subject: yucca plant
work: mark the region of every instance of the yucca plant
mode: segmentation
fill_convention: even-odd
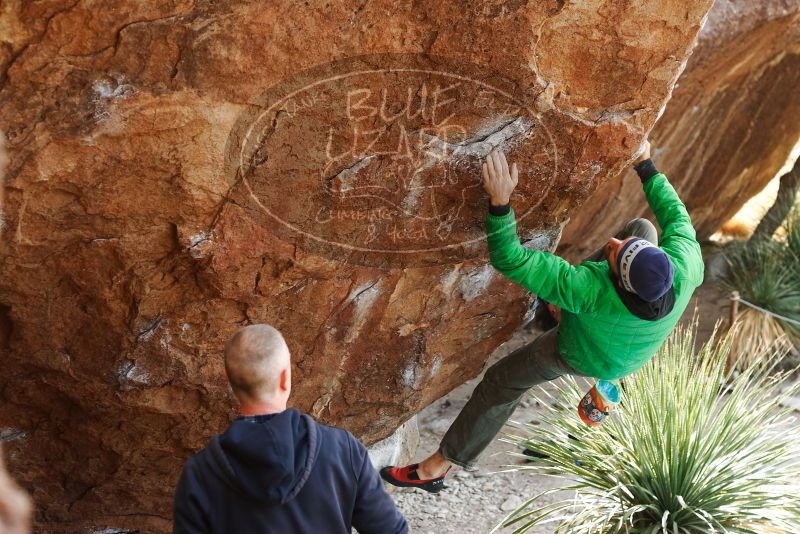
[[[730,335],[718,343],[711,341],[695,352],[694,327],[676,331],[653,359],[638,372],[624,380],[622,405],[600,428],[585,426],[574,411],[584,391],[572,377],[555,382],[555,393],[538,398],[547,411],[542,425],[516,423],[503,439],[517,447],[527,448],[549,456],[529,465],[512,467],[568,479],[568,485],[534,495],[496,527],[513,527],[518,534],[537,524],[554,523],[555,533],[793,533],[800,532],[800,444],[796,424],[779,402],[780,396],[798,394],[798,386],[779,394],[785,374],[770,374],[777,360],[768,349],[764,358],[753,359],[732,382],[725,382],[724,369],[731,342]],[[565,499],[541,505],[542,496],[567,491]]]
[[[755,354],[753,347],[778,342],[790,347],[800,339],[800,260],[788,243],[793,239],[800,239],[800,224],[791,228],[785,243],[775,241],[738,243],[729,247],[725,255],[729,267],[720,281],[722,287],[730,291],[737,291],[743,299],[788,320],[741,307],[742,312],[736,321],[742,324],[733,342],[735,358],[746,366],[748,358]]]
[[[758,310],[742,306],[737,314],[736,321],[737,327],[733,336],[731,361],[736,363],[738,367],[749,365],[751,358],[758,357],[761,353],[760,348],[772,344],[774,349],[782,354],[792,354],[794,350],[794,345],[791,341],[782,322],[773,316]]]
[[[789,255],[787,257],[786,261],[793,262],[796,268],[800,271],[800,201],[793,208],[789,215],[783,223],[782,228],[786,235],[786,242]]]

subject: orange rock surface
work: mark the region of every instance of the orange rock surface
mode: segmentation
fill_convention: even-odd
[[[0,5],[0,129],[6,133],[9,153],[0,255],[0,431],[13,473],[35,498],[39,529],[59,531],[111,528],[164,531],[170,528],[172,491],[183,460],[224,427],[236,409],[223,375],[221,348],[240,325],[267,321],[285,332],[295,363],[293,404],[325,422],[342,425],[370,444],[382,438],[427,404],[476,374],[490,353],[522,322],[531,297],[488,266],[482,226],[487,203],[479,183],[479,162],[491,146],[502,146],[523,171],[514,203],[527,246],[552,249],[567,218],[576,215],[591,192],[621,172],[656,121],[691,50],[711,0],[562,2],[399,3],[387,0],[316,2],[173,1],[152,3],[122,0],[108,6],[82,1],[44,0]]]

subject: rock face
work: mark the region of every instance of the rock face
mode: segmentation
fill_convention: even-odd
[[[653,153],[656,164],[666,174],[686,203],[700,238],[705,238],[716,231],[776,175],[800,137],[800,90],[800,3],[792,0],[717,0],[700,35],[697,46],[673,93],[665,112],[650,136],[656,149]],[[559,252],[573,260],[578,260],[616,232],[627,220],[640,216],[651,216],[641,192],[641,187],[635,173],[627,171],[612,181],[601,185],[566,227]]]
[[[172,489],[184,459],[224,427],[236,409],[224,379],[221,348],[240,325],[268,321],[286,334],[296,364],[293,404],[326,422],[344,426],[370,444],[383,438],[423,407],[478,372],[487,357],[521,323],[531,298],[488,266],[482,229],[486,203],[479,184],[479,159],[493,146],[503,146],[524,172],[514,204],[527,246],[552,249],[563,225],[596,187],[620,173],[657,119],[686,60],[712,0],[460,3],[332,2],[115,2],[112,10],[78,1],[5,2],[0,17],[0,128],[7,134],[9,154],[0,256],[0,427],[13,471],[35,497],[40,529],[133,528],[160,532],[170,527]]]

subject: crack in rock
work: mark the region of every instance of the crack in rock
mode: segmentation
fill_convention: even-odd
[[[424,133],[420,134],[428,139],[428,145],[444,154],[451,153],[451,158],[456,159],[467,157],[485,158],[491,150],[502,146],[507,149],[513,147],[523,139],[527,138],[535,126],[533,122],[522,117],[518,117],[509,121],[504,122],[485,133],[481,132],[471,138],[459,143],[449,143],[435,136]]]
[[[164,317],[158,316],[150,323],[136,335],[135,343],[139,343],[148,340],[153,334],[162,324],[164,321]]]
[[[511,148],[530,135],[535,126],[533,121],[520,117],[481,127],[471,138],[455,143],[450,143],[436,136],[420,131],[419,136],[425,140],[424,148],[424,160],[416,167],[405,185],[408,192],[401,204],[401,209],[407,213],[412,213],[417,209],[420,197],[428,187],[422,185],[421,174],[437,164],[449,160],[459,164],[470,158],[484,159],[491,150],[498,147]],[[351,192],[360,188],[357,184],[358,172],[380,158],[376,155],[369,155],[361,158],[325,180],[326,188],[332,193],[341,194]]]
[[[23,440],[27,437],[28,433],[23,430],[12,428],[5,428],[0,430],[0,443],[4,442],[8,442],[18,440]]]
[[[211,232],[207,231],[202,231],[189,238],[189,244],[187,249],[192,257],[196,259],[200,259],[204,257],[206,252],[213,244],[213,236]]]
[[[359,171],[370,164],[374,160],[378,157],[374,155],[370,155],[358,160],[350,166],[346,167],[330,178],[326,179],[325,184],[328,190],[335,193],[345,193],[355,188],[354,186]]]

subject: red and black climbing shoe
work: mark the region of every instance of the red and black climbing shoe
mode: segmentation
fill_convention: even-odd
[[[444,478],[449,468],[441,477],[430,479],[420,479],[417,473],[418,464],[413,464],[403,467],[388,466],[381,469],[380,474],[383,480],[392,485],[399,487],[411,487],[418,488],[433,493],[437,493],[444,488]]]

